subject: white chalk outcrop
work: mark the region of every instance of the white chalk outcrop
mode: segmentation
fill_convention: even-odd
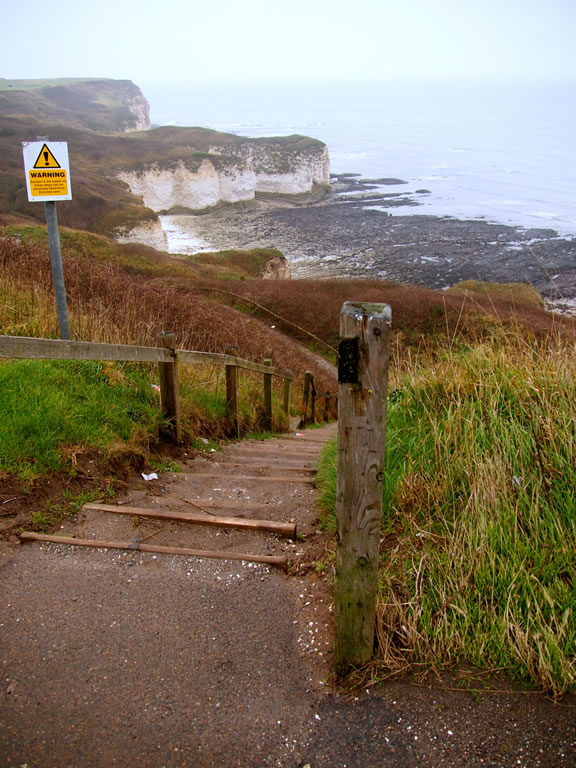
[[[142,131],[150,129],[151,125],[150,116],[150,107],[149,103],[142,93],[138,89],[139,93],[129,96],[126,103],[127,107],[134,117],[134,121],[124,125],[124,132]]]
[[[168,251],[168,239],[166,233],[163,228],[161,220],[143,222],[132,228],[123,228],[116,231],[115,238],[119,243],[137,242],[154,248],[161,251]]]
[[[157,212],[179,207],[198,210],[210,207],[222,202],[234,203],[254,198],[255,178],[252,170],[245,167],[243,163],[229,165],[219,168],[209,159],[204,158],[196,167],[187,167],[183,160],[170,167],[162,167],[157,164],[152,164],[137,170],[119,172],[118,178],[128,184],[132,193],[141,196],[145,206]]]
[[[132,193],[142,197],[144,205],[157,212],[181,208],[192,210],[201,210],[222,203],[234,203],[252,200],[260,193],[295,195],[311,192],[317,186],[329,186],[330,166],[327,146],[318,141],[294,137],[295,141],[265,139],[240,139],[231,136],[232,141],[224,144],[212,144],[207,153],[191,152],[189,157],[176,160],[147,163],[135,168],[118,172],[117,177],[128,185]]]
[[[267,139],[263,140],[245,140],[234,145],[233,150],[228,146],[214,144],[210,148],[209,152],[220,155],[233,153],[253,169],[255,180],[254,192],[281,194],[303,194],[311,191],[315,185],[328,186],[330,182],[330,165],[328,148],[319,142],[314,142],[312,147],[304,149],[294,149],[284,142]]]
[[[291,279],[292,276],[289,264],[286,258],[282,253],[278,252],[269,258],[262,269],[260,276],[263,279],[284,280]]]

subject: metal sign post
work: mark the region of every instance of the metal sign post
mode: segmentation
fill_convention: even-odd
[[[66,142],[50,142],[44,137],[35,142],[23,142],[23,153],[29,202],[44,202],[57,311],[61,339],[70,340],[70,334],[67,305],[56,208],[56,201],[72,199],[70,183],[68,148]]]

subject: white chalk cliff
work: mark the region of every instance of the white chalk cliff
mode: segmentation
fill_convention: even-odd
[[[133,122],[125,122],[122,129],[126,132],[150,130],[150,107],[149,103],[142,93],[140,92],[135,94],[131,94],[126,101],[126,106],[133,117]]]
[[[157,212],[180,208],[200,210],[222,203],[233,203],[252,200],[260,193],[295,195],[311,192],[316,186],[329,186],[330,165],[327,147],[322,142],[295,137],[284,139],[243,139],[232,137],[230,142],[211,144],[207,152],[191,151],[189,156],[167,161],[149,162],[117,172],[117,177],[128,185],[132,193],[142,197],[144,205]]]
[[[128,184],[132,193],[141,196],[145,206],[157,212],[169,210],[175,207],[181,207],[196,210],[213,206],[221,202],[237,202],[254,198],[255,178],[253,171],[240,163],[236,165],[231,164],[226,167],[216,167],[212,160],[204,158],[198,164],[190,165],[181,160],[170,167],[163,167],[158,164],[151,164],[138,170],[119,172],[118,178]]]

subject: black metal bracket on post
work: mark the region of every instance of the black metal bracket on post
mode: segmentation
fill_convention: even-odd
[[[358,383],[359,342],[359,338],[351,338],[341,339],[339,344],[338,365],[338,379],[339,383]]]

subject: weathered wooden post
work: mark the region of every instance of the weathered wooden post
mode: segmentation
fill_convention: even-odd
[[[305,371],[305,376],[303,394],[303,415],[298,425],[298,428],[305,428],[308,422],[308,405],[310,397],[311,383],[313,378],[313,374],[309,371]]]
[[[178,378],[178,364],[175,349],[175,334],[171,332],[161,332],[158,337],[158,345],[169,349],[173,356],[173,362],[159,362],[159,371],[161,402],[163,415],[168,421],[168,427],[163,430],[165,436],[175,442],[181,442],[182,437],[180,415],[180,408]]]
[[[225,368],[226,374],[226,394],[227,410],[231,423],[231,434],[234,438],[239,436],[239,412],[238,389],[238,369],[236,365],[227,364]],[[232,346],[226,349],[226,354],[236,357],[238,352],[238,347]]]
[[[338,480],[337,491],[337,540],[335,594],[335,633],[334,660],[336,674],[341,675],[368,662],[373,654],[384,461],[391,311],[386,304],[345,302],[340,315],[339,384]]]
[[[291,395],[292,389],[292,378],[284,378],[283,401],[283,409],[284,413],[288,416],[290,415]],[[286,371],[286,373],[291,373],[290,371]]]
[[[314,376],[312,374],[311,383],[311,400],[310,419],[310,423],[315,424],[316,422],[316,404],[317,392],[315,384]]]
[[[272,374],[264,373],[264,421],[263,426],[265,431],[271,432],[273,427],[272,410]],[[268,358],[263,361],[264,365],[272,366],[273,360]]]

